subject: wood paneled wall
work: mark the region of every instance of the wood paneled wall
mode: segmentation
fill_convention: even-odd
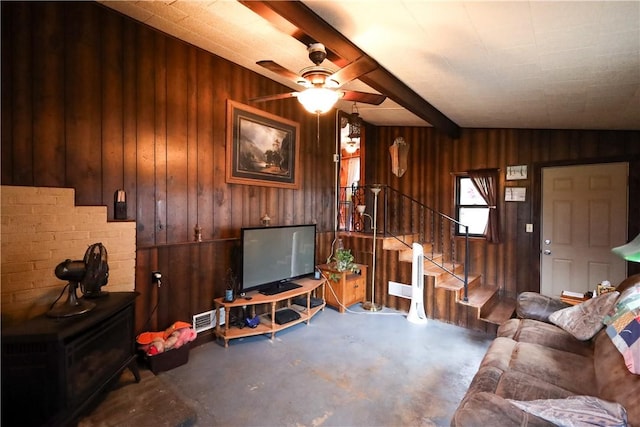
[[[316,118],[305,112],[294,99],[262,104],[258,108],[300,122],[300,191],[225,183],[225,101],[231,99],[246,103],[251,97],[287,91],[283,86],[204,51],[152,29],[93,2],[2,2],[2,164],[1,177],[3,185],[74,187],[78,205],[109,205],[109,218],[113,218],[113,194],[120,187],[127,192],[128,216],[137,222],[136,288],[138,292],[137,329],[162,329],[175,320],[190,320],[190,315],[210,309],[212,297],[223,295],[225,271],[234,264],[234,251],[241,227],[259,225],[259,217],[268,212],[273,224],[318,223],[318,261],[327,260],[333,238],[334,166],[335,116],[330,114],[320,118],[320,141],[316,140]],[[447,214],[453,211],[453,173],[474,168],[527,164],[533,169],[525,184],[532,195],[536,190],[535,166],[547,163],[578,162],[636,156],[640,153],[639,132],[500,130],[463,130],[461,139],[453,141],[434,129],[366,126],[365,183],[386,183]],[[504,244],[488,245],[480,240],[472,242],[472,269],[483,274],[487,283],[499,284],[508,294],[537,288],[535,234],[524,234],[524,223],[536,221],[536,201],[528,197],[527,202],[502,204]],[[391,175],[388,148],[396,136],[403,136],[411,146],[409,169],[401,179]],[[427,305],[430,316],[446,318],[452,303],[437,295]],[[377,283],[407,279],[410,272],[400,265],[381,272]],[[630,212],[638,212],[638,176],[633,172]],[[387,296],[379,286],[376,292],[386,305],[402,307],[403,302]],[[164,278],[161,289],[151,286],[152,270],[161,270]],[[359,261],[370,263],[369,250],[354,243]],[[203,228],[203,243],[192,243],[196,222]],[[630,231],[640,232],[637,215],[630,215]]]
[[[211,298],[223,294],[222,278],[230,264],[230,249],[243,226],[259,226],[261,216],[268,212],[273,224],[316,223],[321,233],[333,229],[332,203],[334,174],[335,114],[321,116],[318,142],[316,117],[304,111],[295,99],[259,104],[258,108],[300,123],[300,191],[225,183],[226,99],[247,103],[250,97],[284,92],[290,89],[200,49],[166,35],[93,2],[2,2],[2,185],[75,187],[77,205],[108,205],[109,219],[113,219],[113,199],[116,189],[126,190],[129,217],[137,221],[138,259],[136,289],[141,292],[138,314],[140,328],[158,302],[150,328],[163,328],[177,319],[190,320],[191,315],[211,308]],[[165,279],[162,289],[151,288],[151,270],[161,270]],[[190,244],[196,222],[203,228],[203,244]]]
[[[540,171],[543,166],[616,161],[630,161],[628,236],[633,237],[640,233],[640,217],[636,213],[640,207],[640,131],[596,131],[488,129],[462,129],[461,139],[453,141],[431,128],[379,127],[368,130],[366,162],[366,182],[387,184],[445,214],[454,216],[454,173],[481,168],[501,168],[500,207],[503,238],[502,244],[488,244],[482,239],[472,239],[470,246],[471,272],[482,275],[484,283],[499,286],[505,294],[513,296],[522,291],[539,291],[539,249]],[[410,144],[409,167],[400,179],[392,174],[388,148],[399,135]],[[523,186],[527,188],[526,202],[504,202],[504,185]],[[529,171],[527,180],[505,181],[505,173],[507,165],[528,165]],[[629,274],[640,272],[638,263],[629,263]],[[534,233],[525,233],[525,223],[534,223]],[[464,252],[459,240],[460,253]]]

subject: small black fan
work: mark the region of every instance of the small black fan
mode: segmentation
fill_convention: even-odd
[[[85,298],[97,298],[108,294],[104,291],[100,288],[108,283],[109,269],[107,262],[107,252],[105,247],[100,243],[95,243],[85,252],[84,261],[86,272],[80,284],[82,292]]]
[[[95,243],[90,246],[86,252],[83,260],[72,260],[68,259],[62,262],[55,268],[55,276],[62,280],[68,280],[68,297],[65,303],[57,305],[58,299],[53,303],[51,309],[46,313],[50,317],[69,317],[82,314],[91,310],[95,307],[95,303],[85,300],[89,298],[95,298],[103,296],[108,293],[101,291],[101,287],[107,284],[109,272],[107,261],[107,252],[105,247],[100,243]],[[79,286],[85,298],[78,299],[76,291]]]

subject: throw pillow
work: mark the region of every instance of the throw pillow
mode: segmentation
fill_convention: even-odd
[[[516,406],[526,412],[560,426],[609,426],[607,427],[627,426],[627,416],[625,408],[618,403],[605,401],[593,396],[570,396],[564,399],[543,399],[528,401],[519,401],[507,399]]]
[[[615,291],[600,295],[584,302],[567,308],[556,311],[549,316],[549,321],[563,329],[571,334],[576,338],[580,340],[587,340],[592,338],[603,326],[603,320],[613,307],[620,293]]]
[[[607,327],[606,332],[623,357],[626,365],[630,372],[636,374],[640,374],[640,284],[637,284],[625,290],[621,295],[619,300],[611,314],[605,317],[604,322]]]

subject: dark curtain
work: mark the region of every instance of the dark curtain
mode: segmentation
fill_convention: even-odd
[[[480,169],[467,172],[474,185],[489,207],[489,213],[487,227],[485,231],[485,236],[488,243],[501,243],[498,201],[499,169]]]

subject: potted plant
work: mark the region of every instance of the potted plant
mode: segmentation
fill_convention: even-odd
[[[336,272],[329,273],[329,279],[333,281],[339,280],[342,273],[346,271],[352,272],[356,272],[359,270],[358,266],[354,261],[354,257],[350,249],[339,248],[336,251],[332,259]]]

